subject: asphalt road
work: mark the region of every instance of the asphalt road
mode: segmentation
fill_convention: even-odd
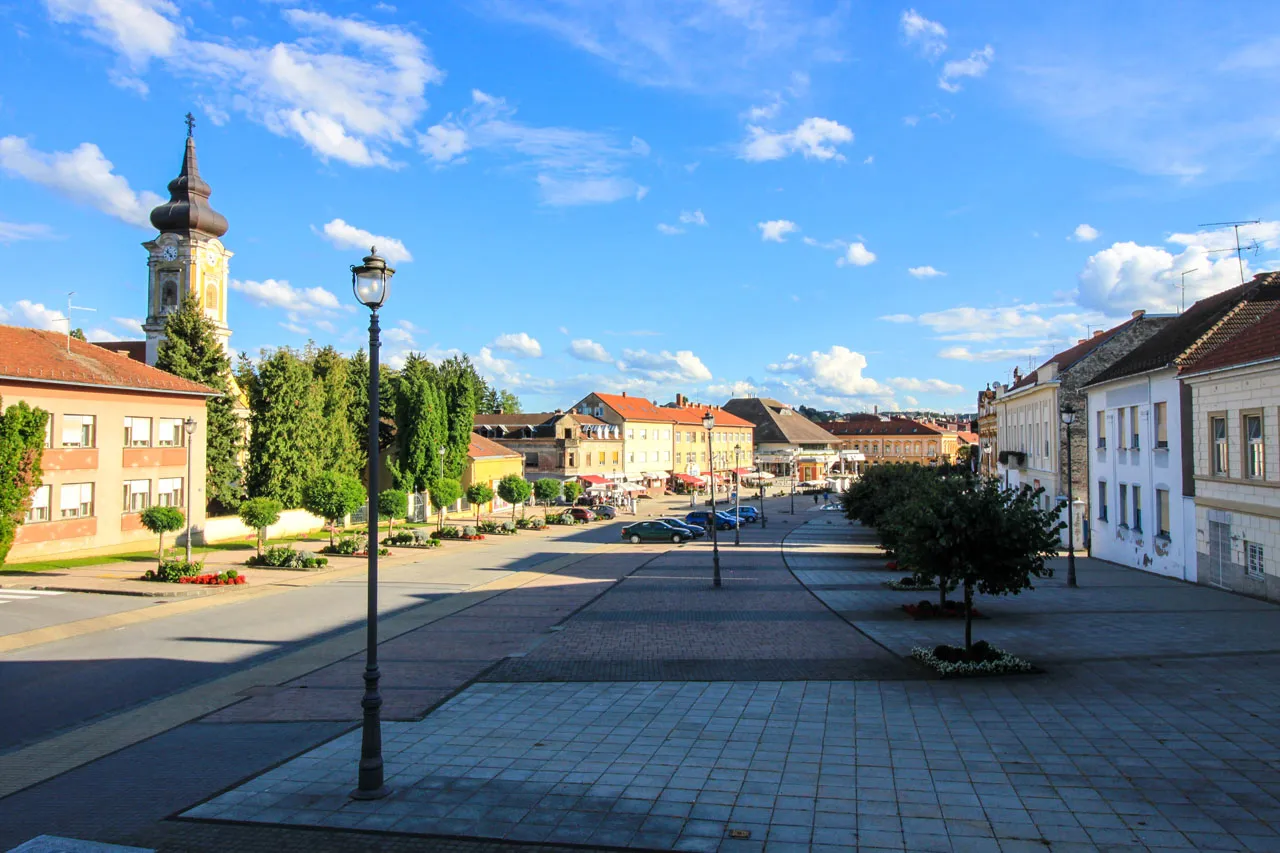
[[[107,595],[53,591],[0,589],[0,636],[152,606],[157,600],[133,596]]]

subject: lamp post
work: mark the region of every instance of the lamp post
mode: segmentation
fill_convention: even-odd
[[[380,724],[381,699],[379,689],[377,606],[378,562],[378,497],[379,371],[379,326],[378,311],[388,297],[390,280],[394,272],[371,246],[370,255],[363,258],[362,264],[351,266],[353,290],[356,300],[370,309],[367,458],[368,513],[367,634],[366,665],[363,677],[365,689],[361,702],[363,713],[361,755],[358,768],[358,785],[349,796],[359,800],[374,800],[387,796],[391,790],[385,785]]]
[[[186,435],[187,477],[185,482],[186,502],[186,520],[187,524],[185,550],[185,560],[189,565],[192,559],[191,544],[192,531],[191,514],[192,466],[192,458],[191,437],[197,429],[197,423],[193,417],[187,417],[183,423],[183,428]]]
[[[794,515],[795,511],[794,506],[796,483],[796,455],[793,450],[790,457],[790,475],[791,493],[790,498],[791,514]]]
[[[440,463],[439,468],[439,479],[443,481],[445,472],[444,469],[444,464],[446,453],[446,448],[442,446],[437,449],[437,454]],[[438,529],[442,529],[444,517],[444,508],[442,504],[439,511]]]
[[[737,521],[735,528],[735,546],[740,545],[740,532],[741,524],[740,505],[741,477],[738,469],[740,465],[741,448],[741,444],[735,444],[734,450],[735,456],[735,490],[734,494],[735,500],[735,517]]]
[[[713,547],[713,586],[717,588],[721,587],[720,559],[718,550],[717,521],[716,511],[715,488],[714,454],[711,450],[714,424],[714,416],[709,410],[702,419],[703,426],[707,431],[708,454],[711,497],[709,521]]]
[[[1074,589],[1077,585],[1074,546],[1074,521],[1071,430],[1071,425],[1075,418],[1075,411],[1070,403],[1065,403],[1061,409],[1060,416],[1066,430],[1067,460],[1067,500],[1069,540],[1068,545],[1067,572],[1067,586]]]

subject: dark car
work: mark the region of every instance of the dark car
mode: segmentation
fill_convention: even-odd
[[[599,517],[603,519],[613,520],[617,515],[617,509],[613,506],[601,504],[594,504],[588,508]]]
[[[754,522],[759,520],[760,514],[758,509],[752,506],[742,505],[735,508],[731,507],[724,512],[731,516],[737,515],[744,523]]]
[[[590,496],[582,495],[575,500],[575,506],[585,507],[589,507],[594,504],[596,499]]]
[[[683,529],[689,532],[690,536],[695,539],[708,535],[706,529],[700,526],[689,524],[679,519],[671,517],[663,517],[656,520],[667,524],[678,529]]]
[[[654,542],[659,541],[679,544],[692,538],[687,531],[672,526],[659,521],[643,521],[621,528],[622,538],[635,544],[647,541]]]
[[[596,519],[595,513],[585,507],[575,506],[569,510],[570,515],[576,519],[589,522]]]
[[[692,511],[685,516],[685,521],[690,524],[694,524],[709,528],[711,524],[712,514],[708,511]],[[718,510],[714,516],[716,529],[725,530],[732,529],[738,526],[737,519]]]

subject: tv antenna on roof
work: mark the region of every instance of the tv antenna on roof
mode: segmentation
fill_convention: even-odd
[[[66,343],[68,355],[71,350],[70,342],[72,335],[72,328],[71,311],[74,310],[96,312],[95,308],[72,305],[72,298],[75,292],[74,291],[67,294],[67,311],[64,318],[68,324],[67,329],[67,341]]]
[[[1231,226],[1234,230],[1236,246],[1235,250],[1237,254],[1241,284],[1245,282],[1243,267],[1242,254],[1243,250],[1240,243],[1239,227],[1253,224],[1260,224],[1260,219],[1254,220],[1234,221],[1201,224],[1197,227],[1224,227]],[[1250,246],[1244,247],[1253,250],[1256,255],[1260,247],[1256,240]],[[1206,254],[1228,251],[1231,249],[1221,249],[1208,252]]]
[[[1179,285],[1181,292],[1181,302],[1180,313],[1185,312],[1185,279],[1188,274],[1198,271],[1198,268],[1191,268],[1180,272],[1181,279]]]

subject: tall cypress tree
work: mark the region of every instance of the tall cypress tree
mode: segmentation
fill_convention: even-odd
[[[418,492],[428,489],[431,482],[440,476],[440,464],[437,449],[446,445],[448,435],[447,416],[444,395],[438,385],[438,372],[426,359],[416,354],[410,354],[396,384],[396,416],[398,455],[397,465],[400,473],[399,487]]]
[[[320,432],[321,444],[321,468],[350,476],[358,476],[367,457],[360,449],[364,443],[364,434],[358,436],[351,417],[355,394],[351,385],[348,360],[331,346],[326,346],[310,354],[310,365],[321,399],[321,414],[324,426]]]
[[[168,315],[165,326],[165,338],[159,345],[156,367],[188,380],[203,384],[219,392],[218,396],[209,398],[206,403],[206,423],[199,426],[204,432],[206,448],[206,493],[210,513],[234,511],[245,497],[241,455],[244,448],[244,424],[235,411],[237,402],[232,393],[230,358],[217,336],[215,324],[204,314],[195,298],[188,295],[177,310]]]
[[[444,394],[447,413],[447,450],[445,462],[445,476],[454,479],[460,479],[468,464],[468,451],[478,400],[482,395],[484,382],[466,355],[447,358],[439,367],[440,384]]]
[[[292,508],[301,506],[303,486],[322,469],[325,425],[323,418],[324,400],[310,368],[291,348],[280,348],[261,360],[252,383],[248,478],[249,492],[254,497],[271,497]]]

